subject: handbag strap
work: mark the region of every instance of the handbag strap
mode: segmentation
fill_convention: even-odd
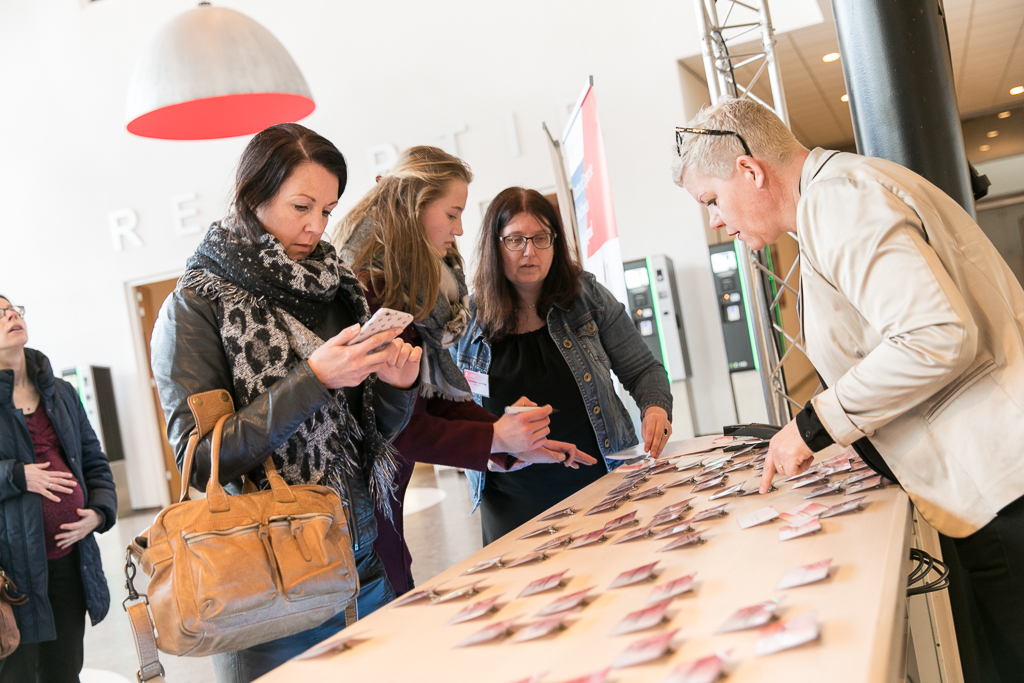
[[[189,500],[188,490],[194,459],[194,455],[200,440],[212,431],[211,457],[211,475],[207,485],[207,500],[211,511],[216,512],[228,511],[230,507],[227,495],[219,481],[220,448],[223,434],[223,427],[226,420],[234,411],[233,401],[229,393],[222,388],[191,395],[187,401],[195,421],[195,427],[190,435],[183,463],[179,502]],[[297,501],[295,496],[274,465],[272,457],[268,457],[264,464],[264,468],[271,487],[278,501],[288,503]]]
[[[194,454],[200,440],[215,428],[222,417],[231,415],[234,411],[233,401],[229,392],[223,389],[210,390],[188,396],[187,403],[194,418],[195,426],[190,435],[183,462],[181,486],[179,498],[179,503],[190,499],[188,492],[194,458]]]
[[[137,678],[140,683],[164,683],[164,670],[159,660],[155,636],[155,627],[149,612],[147,601],[141,600],[126,608],[129,618],[136,650],[140,665]]]
[[[218,419],[213,429],[212,441],[210,453],[210,477],[207,483],[206,494],[207,505],[211,512],[226,512],[230,510],[230,505],[227,494],[220,483],[219,478],[220,452],[224,424],[231,415],[226,413]]]

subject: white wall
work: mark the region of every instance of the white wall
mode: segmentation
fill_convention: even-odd
[[[399,147],[436,142],[437,131],[465,123],[468,132],[458,137],[458,153],[472,165],[477,177],[469,196],[474,207],[511,184],[550,188],[553,178],[540,126],[545,120],[558,131],[586,76],[593,74],[624,259],[665,252],[676,264],[693,367],[699,431],[712,431],[733,418],[700,210],[669,178],[674,126],[686,120],[676,60],[699,51],[691,4],[674,0],[623,3],[612,0],[521,1],[512,6],[470,1],[341,3],[306,0],[226,0],[220,4],[242,11],[271,30],[292,54],[308,80],[318,107],[304,123],[333,140],[349,159],[351,178],[336,219],[372,185],[366,148],[381,142]],[[3,190],[0,291],[28,307],[31,344],[49,354],[56,368],[88,363],[112,367],[135,507],[157,506],[167,501],[150,395],[139,368],[127,283],[179,273],[200,236],[178,237],[172,231],[170,197],[194,190],[203,224],[220,217],[235,161],[248,139],[194,142],[155,141],[131,136],[124,130],[123,105],[134,62],[149,40],[170,18],[196,5],[190,0],[101,0],[81,9],[79,0],[4,0],[0,7],[0,131],[0,186]],[[108,211],[127,207],[137,210],[143,247],[113,251],[107,224]],[[515,112],[522,155],[511,159],[506,148],[505,116]],[[469,211],[462,249],[471,256],[479,217]]]
[[[1024,192],[1024,154],[983,162],[976,164],[978,172],[988,177],[991,183],[989,188],[988,197],[994,198]]]

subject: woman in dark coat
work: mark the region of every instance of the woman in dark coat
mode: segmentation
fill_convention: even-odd
[[[105,617],[109,606],[109,594],[94,533],[108,531],[116,521],[117,500],[110,467],[74,387],[54,376],[48,357],[38,351],[25,348],[28,338],[23,308],[0,296],[0,531],[0,564],[29,600],[13,608],[22,640],[13,655],[0,662],[0,683],[76,683],[83,664],[83,644],[86,611],[95,625]]]

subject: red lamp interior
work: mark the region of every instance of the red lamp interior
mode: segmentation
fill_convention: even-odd
[[[300,95],[281,93],[253,93],[221,96],[190,101],[161,108],[138,117],[127,124],[127,130],[131,133],[143,137],[179,140],[217,139],[254,134],[273,124],[298,121],[309,115],[315,107],[313,100]]]

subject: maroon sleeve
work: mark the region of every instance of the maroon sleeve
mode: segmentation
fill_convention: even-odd
[[[493,423],[499,419],[472,401],[457,402],[442,398],[425,399],[421,396],[417,400],[413,414],[407,426],[395,440],[393,444],[403,457],[412,461],[484,471],[490,459],[503,467],[508,467],[507,454],[490,454],[493,437]]]
[[[462,402],[441,398],[426,399],[420,395],[407,426],[394,441],[393,445],[405,459],[411,461],[484,471],[490,459],[504,468],[510,466],[508,455],[503,453],[490,454],[493,437],[493,423],[499,419],[471,400]],[[399,336],[404,341],[417,347],[422,346],[422,340],[413,325],[409,325]],[[372,314],[382,305],[371,288],[363,288]]]

